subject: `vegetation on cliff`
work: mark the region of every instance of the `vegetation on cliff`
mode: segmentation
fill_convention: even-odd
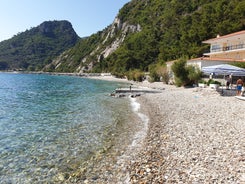
[[[111,72],[120,76],[125,74],[130,70],[138,69],[142,71],[149,71],[152,65],[163,65],[167,61],[179,59],[180,57],[191,58],[202,56],[203,53],[208,51],[208,45],[202,43],[202,41],[211,38],[216,37],[217,34],[222,35],[242,30],[245,28],[245,2],[237,0],[202,0],[198,1],[190,0],[177,1],[173,0],[132,0],[121,9],[117,17],[120,21],[120,24],[115,22],[103,30],[80,42],[56,62],[56,71],[60,70],[59,64],[63,66],[61,71],[72,72],[76,71],[79,72]],[[116,50],[108,55],[105,54],[107,50],[113,47],[113,43],[120,39],[122,40]],[[122,24],[126,24],[130,27],[141,27],[136,31],[126,32]],[[124,36],[123,41],[121,38]]]
[[[147,71],[164,66],[165,62],[182,58],[191,58],[198,57],[209,50],[208,45],[202,43],[202,41],[214,37],[218,34],[223,35],[238,31],[245,29],[245,2],[238,0],[185,0],[181,1],[173,0],[130,0],[119,12],[114,22],[103,30],[79,41],[74,47],[68,49],[60,48],[65,45],[55,45],[56,50],[53,47],[49,49],[51,44],[45,45],[50,42],[50,33],[44,37],[44,42],[40,42],[42,32],[38,34],[39,36],[32,39],[28,36],[14,42],[15,39],[20,38],[21,34],[14,37],[10,44],[5,42],[0,44],[0,62],[6,61],[2,57],[15,62],[7,63],[12,67],[20,66],[25,69],[41,69],[43,65],[47,65],[42,69],[45,71],[68,72],[111,72],[119,76],[126,75],[130,71]],[[77,41],[76,35],[69,34],[74,40],[69,47]],[[8,49],[3,48],[2,45],[9,45]],[[38,44],[31,44],[33,40]],[[57,58],[56,56],[63,51]],[[20,47],[24,49],[15,49]],[[26,43],[22,43],[24,39]],[[66,41],[65,43],[71,43]]]
[[[214,37],[218,34],[222,35],[241,30],[245,28],[245,14],[244,10],[245,6],[245,2],[236,0],[193,1],[187,0],[182,1],[154,0],[144,0],[142,1],[134,0],[124,6],[121,10],[118,17],[132,24],[140,24],[142,28],[141,32],[129,35],[128,37],[119,49],[106,59],[109,64],[109,71],[124,72],[129,71],[129,68],[137,68],[146,71],[148,71],[150,64],[179,59],[184,56],[188,58],[200,57],[204,52],[208,52],[208,45],[202,44],[202,41]]]
[[[70,48],[75,45],[80,38],[77,35],[73,29],[71,23],[67,21],[48,21],[44,22],[38,26],[25,31],[16,35],[12,38],[4,41],[0,43],[0,70],[15,70],[40,70],[46,65],[51,62],[54,57],[56,57],[66,50]]]

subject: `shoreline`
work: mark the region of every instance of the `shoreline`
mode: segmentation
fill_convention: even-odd
[[[135,99],[129,96],[124,99],[129,100],[130,110],[129,114],[126,115],[131,117],[127,118],[127,122],[124,122],[118,127],[120,132],[115,132],[117,135],[112,144],[108,149],[96,155],[86,162],[86,164],[81,167],[82,169],[69,178],[66,182],[70,182],[73,183],[73,181],[85,183],[119,183],[121,184],[130,183],[130,170],[127,168],[130,168],[130,160],[136,160],[139,152],[142,150],[144,143],[148,130],[149,119],[144,113],[141,108],[141,105],[136,98]]]
[[[136,87],[141,87],[155,89],[161,89],[163,93],[145,93],[135,99],[140,105],[140,112],[149,118],[145,136],[136,150],[129,148],[134,139],[134,135],[129,144],[121,146],[120,144],[109,148],[91,158],[91,163],[79,167],[79,171],[75,172],[65,181],[73,183],[75,181],[86,183],[118,183],[122,184],[127,183],[133,184],[144,183],[245,183],[245,129],[244,122],[245,116],[242,110],[245,102],[230,95],[222,96],[215,90],[207,88],[190,88],[176,87],[172,85],[166,85],[161,82],[150,83],[146,81],[142,82],[134,82],[123,79],[118,79],[112,76],[87,76],[83,78],[127,83]],[[137,128],[131,123],[125,131],[132,132],[132,128]],[[63,176],[57,176],[63,180]]]
[[[233,96],[221,96],[216,90],[197,88],[179,88],[161,83],[151,83],[145,82],[139,83],[128,81],[136,86],[147,87],[155,89],[164,88],[163,93],[149,94],[145,94],[137,98],[137,102],[141,104],[141,111],[149,117],[148,131],[141,149],[134,158],[128,161],[127,170],[129,173],[129,179],[127,183],[142,183],[146,182],[155,183],[245,183],[245,129],[244,122],[245,116],[242,110],[244,107],[243,101],[237,99]],[[114,81],[113,77],[111,78],[106,78],[106,80]],[[103,76],[98,78],[103,80]]]
[[[130,180],[131,183],[149,182],[154,183],[241,183],[245,182],[245,130],[244,121],[245,115],[239,110],[244,108],[244,101],[240,101],[233,97],[226,97],[222,96],[214,90],[194,88],[187,89],[181,88],[175,88],[165,86],[166,91],[160,94],[146,94],[138,99],[149,114],[150,120],[149,129],[143,150],[139,154],[137,161],[131,163]]]
[[[74,173],[67,181],[68,183],[76,180],[85,183],[155,183],[245,183],[245,129],[244,122],[245,116],[243,110],[245,102],[227,94],[222,97],[217,91],[206,88],[179,88],[172,85],[166,85],[161,82],[151,83],[146,81],[142,82],[134,82],[123,79],[118,79],[111,76],[90,76],[84,78],[128,83],[134,87],[141,87],[153,89],[165,89],[160,93],[146,93],[134,99],[140,105],[140,109],[136,108],[136,112],[144,115],[139,121],[149,118],[145,127],[136,127],[135,119],[126,124],[126,128],[119,125],[119,128],[123,128],[124,137],[120,137],[113,142],[113,147],[106,148],[91,158],[89,165],[81,165],[78,171]],[[137,134],[138,132],[144,135],[137,140]],[[65,180],[64,176],[58,176],[58,180]],[[133,147],[134,140],[137,147]],[[115,142],[124,139],[124,142]],[[132,132],[137,133],[131,136]],[[142,125],[141,121],[138,125]],[[130,138],[126,136],[130,134]],[[136,143],[140,140],[140,144]]]

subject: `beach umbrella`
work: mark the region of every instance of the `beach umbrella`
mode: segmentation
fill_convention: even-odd
[[[210,75],[224,75],[224,80],[226,75],[235,76],[245,76],[245,69],[243,68],[242,68],[227,64],[222,64],[218,65],[215,65],[206,67],[202,67],[201,71],[205,74]],[[222,95],[223,93],[223,85],[222,87]]]
[[[216,75],[224,75],[241,76],[245,76],[245,69],[243,68],[237,67],[232,65],[226,64],[219,64],[221,65],[216,65],[204,67],[203,66],[201,70],[204,74],[211,75],[209,74]]]

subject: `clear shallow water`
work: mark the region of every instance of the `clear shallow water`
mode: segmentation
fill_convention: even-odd
[[[110,133],[114,131],[118,120],[122,114],[128,113],[129,107],[128,101],[124,99],[114,99],[108,96],[119,84],[111,82],[92,80],[77,77],[42,75],[1,73],[0,74],[0,173],[0,183],[30,183],[52,181],[60,173],[65,173],[74,172],[79,166],[89,156],[104,146]]]

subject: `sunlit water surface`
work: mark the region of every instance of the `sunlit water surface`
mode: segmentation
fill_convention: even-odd
[[[123,84],[68,76],[60,76],[25,74],[0,73],[0,176],[0,183],[39,183],[51,181],[60,173],[65,173],[74,172],[81,162],[85,161],[92,154],[103,147],[110,132],[113,132],[116,127],[116,122],[123,114],[127,114],[129,110],[129,101],[124,99],[114,99],[108,95],[113,90]]]

